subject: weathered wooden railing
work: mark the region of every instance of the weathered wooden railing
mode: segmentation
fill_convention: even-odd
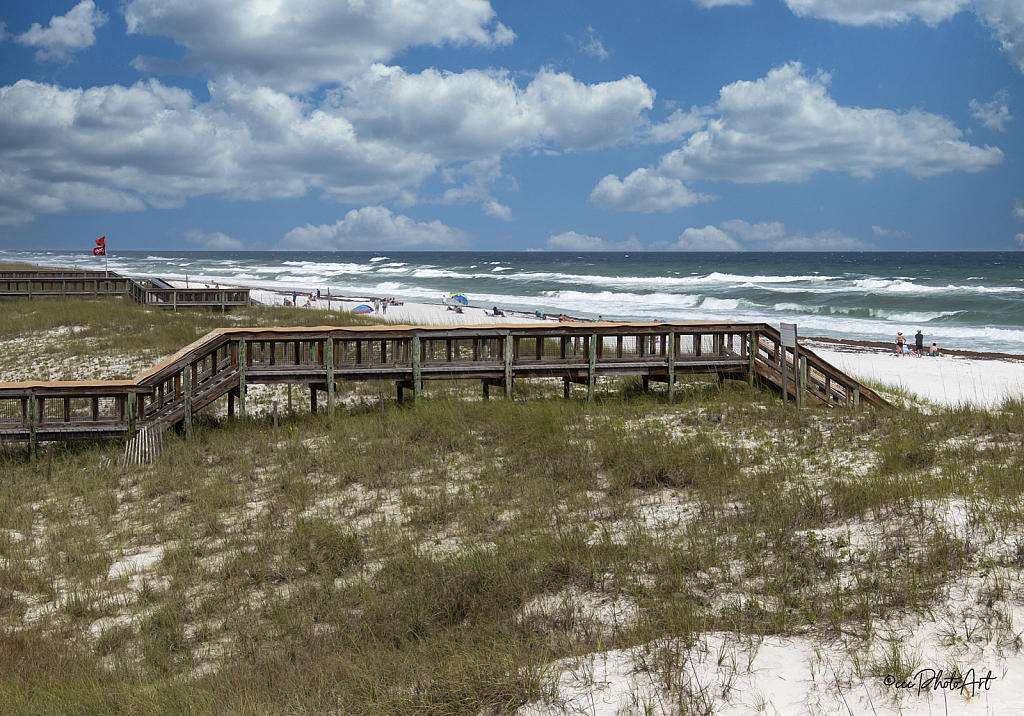
[[[129,279],[113,273],[95,272],[43,272],[15,271],[0,273],[0,297],[84,297],[94,297],[114,295],[122,295],[126,292]]]
[[[158,287],[146,279],[131,280],[127,288],[129,296],[139,303],[151,306],[175,310],[186,307],[219,308],[222,312],[232,307],[249,305],[250,297],[248,289],[219,287],[211,288],[190,288]]]
[[[753,367],[757,374],[779,388],[783,389],[783,360],[786,366],[785,394],[793,396],[799,406],[808,400],[820,403],[844,405],[848,407],[858,407],[863,402],[873,405],[889,406],[888,402],[872,390],[839,370],[804,346],[784,347],[778,330],[770,326],[765,326],[756,333],[757,358]]]
[[[309,386],[312,409],[317,409],[317,393],[326,393],[326,412],[334,414],[336,385],[346,381],[395,381],[400,399],[407,389],[418,399],[425,380],[480,379],[486,396],[491,386],[501,386],[509,396],[515,379],[547,377],[562,378],[567,398],[573,383],[586,385],[588,399],[593,399],[597,377],[640,376],[645,381],[667,382],[669,399],[674,397],[676,375],[706,373],[753,382],[759,378],[783,390],[783,361],[789,374],[784,387],[801,405],[805,400],[838,405],[889,405],[880,396],[804,348],[783,348],[778,330],[766,324],[604,323],[562,323],[440,327],[410,326],[249,328],[217,329],[131,381],[92,381],[69,383],[0,383],[0,442],[31,442],[132,436],[139,425],[180,423],[190,433],[193,414],[225,396],[228,416],[245,416],[247,384],[291,383]]]
[[[40,271],[12,271],[0,272],[0,297],[24,297],[28,298],[49,297],[98,297],[127,295],[142,304],[175,310],[187,307],[197,307],[219,309],[224,311],[237,306],[247,306],[250,301],[249,289],[234,287],[196,288],[174,288],[159,280],[133,279],[111,272],[44,270]]]
[[[29,442],[34,446],[37,442],[111,438],[121,438],[134,432],[137,424],[139,396],[146,390],[132,381],[90,381],[84,382],[61,381],[57,382],[29,382],[0,384],[0,442]]]

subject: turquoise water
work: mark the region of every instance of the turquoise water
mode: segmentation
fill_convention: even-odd
[[[411,252],[170,252],[158,254],[139,252],[116,253],[108,257],[110,269],[121,273],[245,285],[288,291],[326,290],[351,296],[393,296],[400,300],[438,302],[443,292],[467,293],[473,305],[625,320],[796,322],[801,335],[892,342],[897,330],[912,334],[921,328],[927,340],[948,348],[1024,354],[1024,252],[801,253],[683,253]],[[101,260],[84,251],[0,252],[0,259],[46,265],[102,268]]]

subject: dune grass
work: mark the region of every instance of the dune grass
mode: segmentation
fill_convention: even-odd
[[[276,438],[269,418],[229,421],[215,407],[197,418],[192,440],[169,431],[164,456],[151,469],[122,466],[119,443],[55,446],[49,480],[23,446],[0,447],[0,713],[451,714],[510,713],[524,703],[559,698],[548,670],[555,660],[616,648],[652,649],[643,664],[672,692],[684,714],[709,705],[705,697],[680,686],[689,648],[710,631],[752,636],[817,632],[825,639],[857,638],[867,644],[894,614],[926,614],[964,574],[984,575],[990,614],[1020,598],[1012,577],[1024,566],[1024,403],[1008,403],[999,410],[889,411],[796,410],[743,383],[697,381],[679,386],[675,405],[627,380],[601,383],[595,403],[560,397],[561,383],[523,385],[515,400],[479,400],[479,386],[430,385],[419,404],[375,403],[376,390],[335,420],[301,411],[283,414]],[[36,336],[42,362],[81,348],[54,331],[75,327],[79,340],[129,355],[142,343],[118,343],[106,334],[119,324],[148,333],[151,350],[170,352],[215,326],[244,321],[276,323],[306,314],[322,325],[335,317],[292,310],[230,314],[154,314],[124,303],[25,303],[0,321],[0,338]],[[910,647],[893,641],[864,672],[904,672],[920,660]],[[1021,646],[1013,625],[993,618],[987,626],[1015,649]]]

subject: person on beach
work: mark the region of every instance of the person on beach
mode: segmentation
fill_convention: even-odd
[[[915,336],[915,348],[916,352],[919,356],[923,355],[924,347],[923,343],[924,341],[924,337],[921,329],[918,329]]]
[[[448,300],[447,295],[443,294],[442,297],[442,305],[447,307],[448,305]]]
[[[931,346],[928,350],[927,355],[931,357],[942,357],[942,354],[940,353],[936,343],[933,342]]]
[[[898,332],[895,340],[896,346],[896,352],[897,356],[902,356],[904,352],[903,349],[906,343],[906,341],[903,332]]]

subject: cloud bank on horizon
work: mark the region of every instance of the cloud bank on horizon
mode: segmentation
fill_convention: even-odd
[[[1024,138],[1014,107],[1024,93],[1024,4],[1017,0],[754,0],[676,0],[667,6],[629,8],[600,0],[573,10],[538,14],[539,4],[479,0],[204,0],[84,0],[2,10],[0,38],[0,248],[72,248],[104,233],[120,248],[343,250],[368,249],[627,251],[1024,249],[1020,232]]]

